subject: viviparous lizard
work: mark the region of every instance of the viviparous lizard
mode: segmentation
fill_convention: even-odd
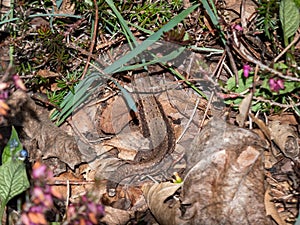
[[[150,79],[148,73],[142,73],[134,76],[135,89],[138,95],[139,113],[142,133],[145,138],[149,138],[150,142],[150,148],[146,151],[138,151],[133,161],[126,161],[126,163],[121,165],[109,178],[107,182],[107,191],[109,196],[115,196],[117,187],[125,178],[147,175],[155,175],[164,170],[171,165],[172,161],[169,156],[174,150],[176,141],[174,131],[165,113],[161,104],[152,92],[149,92],[150,86]]]

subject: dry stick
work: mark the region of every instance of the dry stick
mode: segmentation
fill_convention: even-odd
[[[95,20],[93,34],[92,41],[90,46],[88,58],[83,72],[82,79],[84,78],[87,72],[89,65],[89,61],[90,63],[92,53],[95,45],[97,32],[99,18],[98,15],[98,9],[97,0],[94,0],[95,10]]]
[[[300,103],[298,103],[291,105],[278,103],[273,101],[264,99],[260,97],[253,97],[253,99],[261,102],[269,103],[271,105],[280,106],[278,107],[289,109],[287,108],[292,108],[296,106],[296,107],[300,106]]]
[[[196,113],[199,103],[199,102],[200,101],[198,97],[193,111],[188,122],[187,123],[184,129],[181,133],[179,137],[177,138],[176,143],[178,143],[186,132],[190,125]]]
[[[246,1],[244,0],[242,0],[241,5],[241,7],[240,14],[242,27],[245,29],[247,26],[247,19],[245,13],[246,8],[245,5]]]
[[[96,182],[93,180],[87,180],[83,181],[75,180],[56,180],[55,178],[55,180],[51,182],[47,182],[48,185],[56,186],[57,185],[71,186],[72,185],[81,185],[92,184]]]
[[[216,76],[216,80],[220,79],[219,78],[224,65],[224,63],[226,56],[226,51],[224,51],[221,57],[221,58],[218,63],[212,75],[213,76],[217,75]]]
[[[67,193],[66,206],[66,211],[68,211],[70,196],[70,184],[68,179],[67,181],[67,191],[66,195]]]
[[[212,77],[216,75],[214,74],[217,74],[216,79],[216,81],[219,77],[223,67],[226,56],[226,51],[224,51],[214,71],[212,75]],[[201,121],[199,126],[200,128],[199,132],[200,132],[202,128],[207,115],[209,110],[209,108],[212,102],[213,98],[215,94],[215,92],[212,92],[212,93],[207,104],[207,106],[204,113],[203,119]]]
[[[281,58],[283,54],[287,52],[287,50],[291,48],[299,39],[300,37],[300,28],[298,31],[299,33],[296,35],[294,39],[282,52],[274,59],[274,63],[280,58]]]
[[[226,43],[225,47],[227,55],[228,55],[230,64],[235,75],[236,88],[237,87],[239,86],[238,72],[237,67],[234,60],[232,53],[228,45]]]

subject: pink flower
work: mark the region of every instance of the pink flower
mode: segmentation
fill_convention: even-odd
[[[271,78],[269,81],[270,90],[275,92],[279,92],[279,91],[284,89],[285,88],[284,86],[284,82],[283,80],[278,78],[279,79]]]
[[[243,73],[245,78],[248,78],[249,76],[249,72],[251,71],[251,67],[247,64],[244,64],[243,67]]]
[[[16,87],[21,89],[21,90],[25,91],[27,90],[22,80],[19,76],[20,75],[15,74],[14,76],[13,74],[13,80],[15,84]]]
[[[0,92],[0,99],[6,100],[8,98],[9,94],[9,92],[7,91],[2,91],[4,92]]]
[[[37,162],[33,167],[32,175],[34,179],[37,179],[42,177],[45,176],[47,170],[47,166],[44,164],[40,164],[42,163]]]
[[[232,28],[238,31],[243,31],[242,25],[241,27],[239,24],[234,24],[233,23]]]

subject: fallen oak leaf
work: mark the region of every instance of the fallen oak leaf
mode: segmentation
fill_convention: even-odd
[[[182,186],[182,182],[181,184],[168,182],[163,182],[161,183],[156,183],[152,185],[148,184],[144,185],[142,188],[143,193],[145,197],[147,203],[151,212],[159,223],[159,224],[164,225],[175,225],[176,223],[175,218],[179,216],[176,216],[177,212],[179,212],[178,208],[180,207],[179,201],[174,199],[175,202],[166,202],[166,199],[168,199],[173,196],[178,189]]]

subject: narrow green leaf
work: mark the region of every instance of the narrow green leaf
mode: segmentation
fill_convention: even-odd
[[[300,8],[300,0],[294,0],[295,3],[298,8],[299,10]]]
[[[201,1],[203,5],[203,6],[207,12],[212,22],[215,26],[218,26],[219,24],[218,20],[216,16],[213,12],[208,3],[207,0],[203,0]]]
[[[104,70],[105,74],[111,74],[116,72],[120,68],[128,62],[144,51],[153,44],[160,39],[162,35],[166,32],[170,30],[174,27],[180,22],[188,15],[200,5],[198,4],[197,4],[185,10],[176,16],[160,29],[157,32],[150,36],[144,41],[129,53],[122,57]]]
[[[128,107],[135,112],[139,111],[138,110],[137,108],[134,100],[128,91],[124,88],[117,82],[113,80],[113,81],[121,91],[123,96],[124,96],[125,99],[127,104],[128,104]]]
[[[106,0],[106,3],[110,6],[114,13],[117,17],[118,18],[123,29],[125,34],[127,34],[130,38],[131,40],[134,44],[136,47],[138,44],[138,43],[135,38],[133,34],[128,26],[126,22],[123,18],[119,11],[117,9],[112,0]],[[130,40],[128,40],[129,42],[130,44]]]
[[[293,36],[296,32],[299,27],[300,21],[300,17],[299,10],[296,4],[293,0],[281,0],[280,5],[280,19],[282,26],[283,31],[285,39],[287,39]]]
[[[56,0],[56,5],[59,10],[62,4],[63,0]]]
[[[176,49],[169,54],[161,57],[159,58],[155,56],[154,55],[154,59],[148,62],[127,66],[125,66],[118,70],[118,72],[134,70],[140,68],[150,65],[152,65],[158,63],[162,63],[164,64],[174,59],[182,54],[185,49],[186,51],[186,47],[178,47],[180,48]]]

